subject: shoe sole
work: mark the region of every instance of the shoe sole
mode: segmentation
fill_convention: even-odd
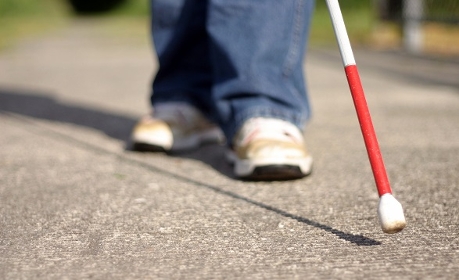
[[[219,129],[213,129],[201,132],[179,140],[173,143],[159,143],[155,141],[157,139],[148,139],[148,137],[139,137],[136,139],[132,139],[132,147],[134,151],[149,152],[181,152],[188,151],[196,149],[205,144],[218,144],[224,142],[224,137],[222,133]]]
[[[300,179],[310,174],[311,170],[306,174],[302,171],[300,167],[296,166],[288,165],[267,165],[265,166],[260,166],[256,167],[250,175],[240,176],[241,179],[251,181],[278,181],[289,180]]]
[[[144,152],[155,152],[153,153],[160,152],[166,152],[165,148],[161,146],[151,144],[147,143],[135,142],[131,145],[133,151]]]
[[[256,180],[260,181],[271,180],[290,180],[302,178],[309,175],[312,171],[312,157],[309,156],[304,158],[286,159],[281,159],[277,158],[258,160],[240,160],[231,150],[227,154],[227,158],[234,166],[234,174],[238,177],[245,180]]]

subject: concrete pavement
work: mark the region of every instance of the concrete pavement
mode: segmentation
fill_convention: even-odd
[[[459,84],[459,64],[454,61],[432,60],[387,52],[355,51],[376,130],[396,198],[404,205],[408,227],[397,235],[385,235],[379,227],[376,212],[378,198],[350,95],[337,50],[312,50],[306,64],[314,116],[307,128],[307,141],[315,160],[313,175],[301,180],[284,182],[242,182],[234,179],[221,146],[206,146],[194,152],[173,156],[126,151],[126,141],[137,118],[148,111],[148,84],[156,65],[149,46],[147,34],[111,33],[106,20],[77,21],[56,33],[22,42],[14,48],[0,52],[0,279],[213,279],[217,278],[266,279],[417,279],[432,278],[455,279],[459,277]]]

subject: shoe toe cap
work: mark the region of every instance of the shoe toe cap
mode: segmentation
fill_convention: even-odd
[[[172,145],[173,141],[173,134],[169,126],[164,122],[157,121],[155,122],[150,122],[145,124],[137,125],[134,129],[132,136],[134,142],[143,143],[160,146],[166,149],[170,149]]]
[[[246,147],[248,148],[244,153],[247,158],[301,158],[307,156],[305,148],[299,145],[293,143],[278,141],[255,141]]]

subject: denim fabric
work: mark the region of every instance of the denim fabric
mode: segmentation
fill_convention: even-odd
[[[310,20],[315,0],[152,0],[152,33],[160,67],[153,84],[152,104],[175,101],[186,102],[198,108],[211,119],[219,123],[228,139],[232,138],[244,121],[253,117],[272,117],[288,121],[303,129],[305,123],[310,116],[310,109],[306,91],[303,69],[303,62],[306,46]]]

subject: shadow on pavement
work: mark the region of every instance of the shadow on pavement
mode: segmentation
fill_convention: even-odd
[[[210,189],[218,193],[223,194],[236,199],[241,200],[264,209],[268,210],[285,217],[290,218],[310,226],[315,227],[335,235],[339,238],[357,245],[360,246],[372,246],[381,245],[381,242],[375,240],[361,235],[356,235],[348,233],[335,229],[331,227],[309,219],[296,215],[289,213],[285,211],[263,203],[255,201],[232,192],[227,191],[214,186],[209,185],[187,179],[187,181],[195,184],[196,185]]]
[[[119,140],[126,141],[129,137],[130,132],[136,121],[135,119],[106,112],[90,109],[68,104],[62,103],[52,97],[52,94],[43,92],[35,92],[11,89],[0,88],[0,112],[4,111],[34,118],[78,125],[98,130],[104,133],[108,136]]]
[[[131,131],[138,119],[114,113],[101,111],[76,105],[69,104],[61,102],[48,92],[30,91],[6,88],[0,88],[0,113],[7,112],[38,119],[57,122],[77,125],[97,130],[112,138],[123,141],[125,145],[126,150],[131,150],[131,145],[129,140]],[[192,159],[203,162],[228,177],[232,178],[232,172],[224,158],[225,147],[218,145],[208,145],[194,151],[175,154],[170,156]]]
[[[61,103],[48,94],[41,92],[27,92],[18,90],[0,89],[0,113],[7,112],[18,114],[29,117],[78,125],[96,129],[115,139],[126,141],[136,120],[132,118]],[[125,162],[139,166],[143,168],[169,176],[197,187],[205,188],[226,196],[243,201],[285,217],[296,220],[309,226],[315,227],[335,235],[339,238],[360,246],[370,246],[381,245],[381,242],[359,235],[350,234],[320,223],[285,211],[209,184],[203,183],[148,164],[130,157],[126,154],[117,155]],[[224,146],[211,145],[189,153],[174,156],[198,160],[203,162],[225,175],[232,178],[230,167],[224,159]],[[53,130],[48,130],[47,136],[56,137],[98,153],[114,155],[113,152],[92,144],[78,140],[66,134]]]
[[[359,246],[375,246],[383,244],[376,240],[360,235],[350,234],[320,223],[316,221],[293,214],[261,202],[258,202],[230,191],[205,183],[159,168],[130,158],[123,158],[131,163],[142,167],[151,171],[158,172],[197,187],[209,189],[215,192],[256,206],[275,213],[284,217],[293,219],[297,221],[313,227],[318,228],[334,235],[341,239]]]
[[[52,97],[51,93],[25,91],[20,90],[0,88],[0,112],[4,111],[34,118],[73,124],[95,129],[104,133],[108,136],[119,140],[126,141],[132,128],[137,120],[124,116],[116,115],[108,112],[104,112],[62,103]]]

